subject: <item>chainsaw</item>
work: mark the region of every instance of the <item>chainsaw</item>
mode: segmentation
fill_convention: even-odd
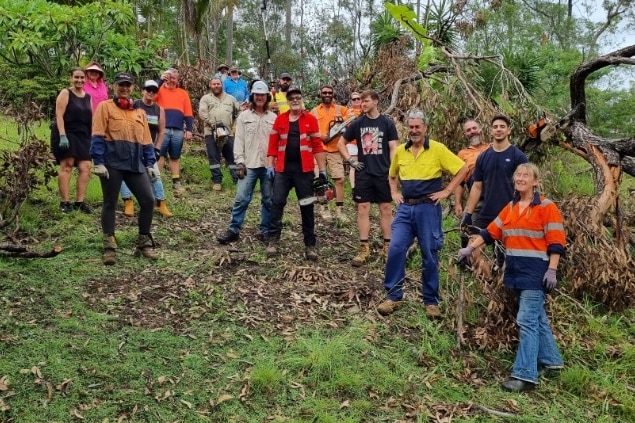
[[[328,143],[342,134],[350,123],[358,117],[356,116],[352,116],[347,119],[343,121],[331,121],[329,125],[329,137],[327,143]]]
[[[316,203],[325,204],[334,199],[335,197],[335,187],[332,181],[328,180],[325,182],[319,178],[314,178],[313,185],[314,195],[309,197],[301,198],[298,202],[300,206],[304,206]]]

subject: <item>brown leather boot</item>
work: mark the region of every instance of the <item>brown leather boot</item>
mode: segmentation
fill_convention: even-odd
[[[166,200],[156,200],[156,205],[155,210],[165,217],[172,217],[173,215],[167,207],[166,202]]]
[[[134,215],[134,204],[131,198],[125,198],[124,201],[124,215],[129,217],[133,217]]]
[[[361,242],[360,244],[360,248],[357,256],[355,256],[352,260],[352,266],[357,267],[361,266],[365,263],[367,262],[370,257],[370,247],[368,242]]]
[[[390,245],[390,241],[384,241],[383,246],[382,253],[382,257],[385,261],[387,259]]]
[[[153,249],[155,244],[150,234],[139,234],[138,238],[136,242],[136,247],[134,255],[137,257],[142,256],[147,258],[151,260],[157,260],[158,256]]]
[[[114,235],[103,234],[103,249],[104,249],[102,257],[102,263],[105,265],[114,265],[116,262],[115,250],[117,249],[117,244]]]

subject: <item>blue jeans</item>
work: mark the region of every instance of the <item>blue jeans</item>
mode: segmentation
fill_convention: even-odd
[[[153,195],[155,200],[165,200],[165,196],[163,184],[160,176],[156,181],[151,183]],[[121,197],[125,199],[126,198],[132,198],[132,193],[124,181],[122,183],[120,190]],[[153,167],[159,174],[159,168],[157,163]]]
[[[514,365],[511,374],[514,378],[535,383],[538,383],[538,365],[555,366],[563,366],[563,361],[553,336],[544,306],[545,298],[544,290],[517,290],[519,301],[519,308],[517,316],[517,322],[519,329],[519,345]]]
[[[384,286],[387,292],[387,298],[394,301],[400,300],[403,296],[403,283],[405,276],[405,269],[408,249],[416,235],[422,256],[422,273],[421,277],[423,301],[426,305],[437,305],[439,301],[438,289],[439,285],[439,266],[438,253],[443,245],[443,233],[441,224],[442,214],[441,206],[429,203],[413,205],[403,203],[399,205],[391,226],[391,238],[385,270]]]
[[[241,228],[244,221],[245,215],[252,198],[256,182],[260,181],[261,201],[261,214],[260,233],[266,235],[268,232],[271,212],[272,192],[272,180],[266,176],[266,167],[259,168],[248,168],[244,178],[238,180],[237,191],[232,210],[232,216],[229,228],[233,233],[240,233]]]
[[[181,155],[183,144],[184,136],[184,132],[182,129],[170,128],[166,128],[163,142],[160,151],[160,156],[164,157],[169,156],[170,159],[179,159]]]

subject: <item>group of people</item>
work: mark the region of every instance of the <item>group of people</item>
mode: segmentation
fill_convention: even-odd
[[[264,81],[253,81],[250,90],[242,87],[239,70],[222,65],[209,82],[210,92],[200,99],[199,114],[205,124],[204,133],[214,191],[222,190],[221,154],[237,187],[228,229],[216,237],[222,245],[238,240],[257,181],[260,185],[261,201],[259,233],[268,256],[279,255],[283,213],[291,189],[295,189],[299,204],[305,257],[313,262],[318,259],[314,206],[319,200],[313,187],[335,181],[335,217],[343,223],[349,221],[343,209],[345,166],[350,167],[359,236],[359,251],[350,264],[362,267],[370,258],[370,206],[378,203],[383,244],[381,255],[386,261],[384,284],[386,296],[376,310],[386,316],[403,306],[406,254],[415,237],[422,254],[421,291],[426,316],[439,318],[439,252],[443,246],[441,201],[455,195],[455,212],[463,228],[475,228],[476,235],[465,237],[457,260],[465,262],[483,245],[502,240],[506,253],[497,255],[496,266],[504,269],[504,284],[517,292],[519,302],[520,343],[511,379],[503,383],[504,390],[521,391],[535,387],[540,372],[563,367],[544,309],[545,294],[556,286],[559,258],[564,254],[565,240],[562,218],[555,204],[539,194],[539,170],[510,142],[511,120],[502,114],[492,117],[490,129],[491,143],[484,140],[480,125],[474,120],[466,121],[463,128],[470,145],[456,154],[428,135],[428,118],[418,109],[407,114],[408,139],[401,145],[394,122],[378,110],[379,96],[373,89],[351,94],[351,108],[334,103],[334,87],[325,83],[319,90],[321,103],[310,111],[305,110],[301,90],[286,72],[280,75],[278,90],[272,91]],[[163,159],[168,158],[174,190],[182,190],[179,163],[183,142],[192,137],[193,117],[189,96],[178,84],[178,70],[168,69],[158,81],[145,81],[141,100],[132,100],[134,79],[123,71],[114,77],[113,97],[109,99],[100,65],[93,63],[84,69],[72,69],[71,87],[59,93],[52,135],[52,149],[60,164],[59,180],[62,212],[77,209],[88,213],[92,211],[83,201],[92,161],[102,187],[103,264],[110,265],[116,263],[115,210],[120,189],[125,200],[134,195],[140,204],[139,231],[135,254],[157,260],[150,229],[154,204],[163,215],[171,215],[167,209],[159,172]],[[73,167],[79,170],[76,201],[70,206],[68,183]],[[333,218],[327,204],[320,204],[320,217],[329,222]],[[447,185],[442,184],[444,173],[453,176]],[[465,189],[470,190],[466,205],[463,201]],[[102,84],[106,90],[92,94]],[[87,75],[91,89],[85,89]]]

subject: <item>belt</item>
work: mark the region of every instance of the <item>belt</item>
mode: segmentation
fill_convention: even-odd
[[[428,197],[421,197],[419,198],[404,198],[403,202],[407,204],[414,205],[425,203],[433,204],[436,202]]]
[[[183,128],[173,127],[167,127],[165,128],[171,130],[176,131],[183,131]]]

